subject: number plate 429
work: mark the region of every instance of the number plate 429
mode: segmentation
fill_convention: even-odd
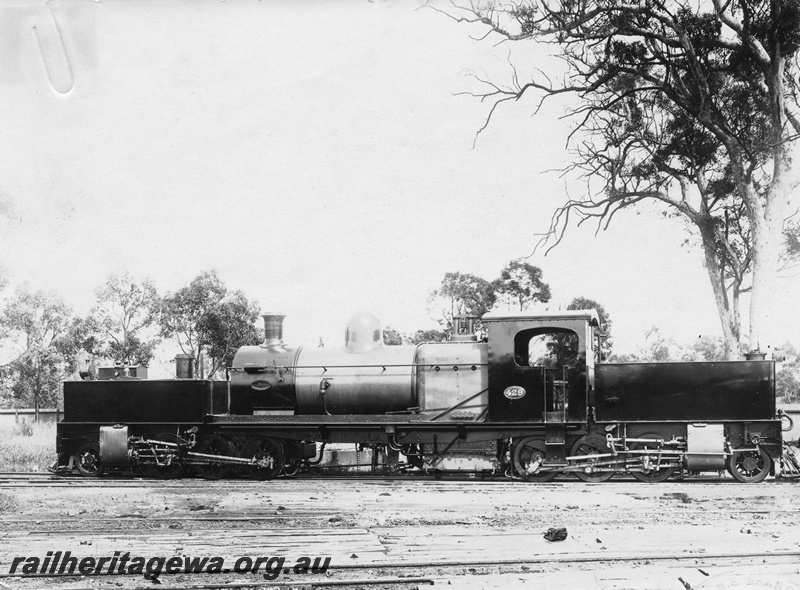
[[[511,400],[519,399],[525,396],[526,391],[523,387],[519,386],[510,386],[504,390],[504,396]]]

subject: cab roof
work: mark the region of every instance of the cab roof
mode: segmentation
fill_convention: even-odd
[[[542,321],[577,320],[582,319],[588,321],[591,325],[596,326],[600,325],[599,315],[595,309],[587,309],[583,310],[568,310],[542,314],[543,313],[529,313],[521,312],[517,313],[509,312],[490,312],[481,317],[482,322],[501,321]]]

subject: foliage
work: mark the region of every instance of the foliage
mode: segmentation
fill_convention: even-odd
[[[681,360],[688,361],[721,361],[726,359],[726,355],[724,343],[720,337],[707,336],[700,336],[684,353]]]
[[[799,211],[786,220],[783,229],[783,235],[785,250],[781,270],[800,267],[800,220],[797,219]]]
[[[51,424],[37,424],[32,426],[32,434],[21,432],[17,428],[7,429],[0,429],[0,471],[44,471],[53,462],[55,455],[55,426]]]
[[[440,287],[431,294],[430,302],[438,306],[441,317],[439,321],[448,337],[452,332],[454,316],[462,314],[474,315],[480,318],[494,306],[496,299],[496,295],[492,283],[472,274],[456,272],[448,272],[443,279]]]
[[[779,364],[779,369],[776,374],[776,396],[783,399],[784,403],[800,403],[800,353],[788,342],[781,347],[781,354],[785,357],[785,361]]]
[[[198,321],[197,328],[200,338],[199,343],[207,352],[210,362],[209,377],[231,364],[236,351],[241,346],[258,344],[259,338],[259,332],[254,325],[259,315],[259,307],[257,303],[249,301],[242,291],[237,290],[227,294],[225,298]]]
[[[788,177],[791,164],[789,152],[800,131],[796,53],[800,44],[800,4],[795,0],[773,1],[751,0],[657,3],[621,3],[604,0],[572,0],[555,3],[533,0],[520,2],[473,4],[459,20],[481,23],[507,41],[551,42],[567,73],[559,85],[538,71],[525,81],[515,69],[511,83],[506,86],[478,77],[483,90],[469,93],[493,103],[482,132],[500,104],[517,101],[529,92],[540,93],[541,101],[554,96],[570,97],[576,127],[571,136],[575,159],[568,170],[587,178],[587,193],[581,198],[569,199],[553,213],[549,229],[538,245],[552,247],[559,243],[571,221],[593,220],[604,230],[618,212],[642,202],[658,203],[666,216],[682,219],[692,236],[700,240],[724,335],[727,358],[736,358],[741,337],[739,299],[742,292],[750,291],[750,342],[759,342],[765,327],[771,283],[777,275],[781,245],[777,243],[793,186]]]
[[[644,333],[644,342],[638,346],[636,352],[610,356],[609,362],[615,363],[638,362],[668,362],[677,360],[681,354],[681,349],[672,339],[664,335],[657,326],[653,326]]]
[[[0,367],[6,385],[4,395],[6,402],[18,407],[30,406],[37,407],[58,405],[61,389],[60,384],[66,375],[74,371],[75,359],[69,337],[71,311],[55,293],[40,291],[32,292],[25,286],[19,288],[0,314],[0,332],[8,350],[13,351],[12,358]]]
[[[17,511],[19,507],[19,503],[17,497],[7,492],[0,492],[0,514],[13,513]]]
[[[383,330],[383,340],[385,345],[400,345],[404,344],[404,339],[402,335],[398,331],[393,328],[386,326]]]
[[[159,298],[154,284],[147,278],[138,283],[127,272],[121,275],[111,274],[103,286],[96,290],[97,303],[92,310],[90,322],[97,327],[99,347],[98,353],[102,356],[125,365],[148,365],[153,356],[158,339],[152,336],[151,329],[156,322]]]
[[[449,337],[448,333],[442,330],[431,329],[427,330],[419,330],[408,338],[410,344],[420,344],[430,342],[443,342]]]
[[[209,362],[207,375],[212,376],[231,363],[235,351],[242,345],[258,344],[259,336],[254,324],[258,318],[259,310],[257,303],[249,301],[241,291],[230,292],[214,270],[200,274],[187,285],[173,294],[167,295],[160,301],[158,321],[162,337],[174,339],[183,353],[192,355],[198,368],[204,371],[203,362],[204,356]]]
[[[574,297],[567,307],[567,310],[586,310],[593,309],[597,311],[600,321],[600,325],[597,331],[600,341],[600,361],[610,358],[613,345],[613,341],[611,337],[611,332],[612,320],[603,305],[594,300],[583,297]]]
[[[510,262],[501,272],[499,278],[493,281],[491,285],[498,299],[503,299],[519,306],[519,311],[523,311],[536,302],[546,303],[551,299],[550,286],[542,280],[542,272],[540,268],[532,265],[524,260],[518,259]]]
[[[172,338],[178,345],[182,353],[192,355],[195,360],[195,366],[199,368],[201,364],[202,347],[200,343],[202,337],[198,329],[199,324],[204,316],[220,304],[226,294],[227,289],[214,271],[202,273],[193,279],[187,286],[183,287],[173,294],[166,295],[160,302],[159,319],[160,335],[165,338]]]

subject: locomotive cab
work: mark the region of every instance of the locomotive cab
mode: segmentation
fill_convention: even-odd
[[[512,315],[487,314],[482,320],[488,326],[489,358],[489,400],[491,421],[565,424],[570,423],[585,424],[594,380],[593,328],[599,325],[599,317],[594,309],[562,312],[548,316],[522,314]]]

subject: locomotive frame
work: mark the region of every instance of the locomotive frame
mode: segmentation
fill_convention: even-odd
[[[357,313],[348,325],[344,349],[290,347],[283,343],[283,314],[265,314],[265,343],[238,350],[227,382],[200,379],[72,381],[64,384],[64,419],[56,427],[60,470],[95,476],[107,469],[141,469],[148,477],[178,477],[191,467],[207,479],[217,479],[239,469],[257,479],[269,479],[318,462],[318,443],[353,443],[382,451],[390,468],[409,467],[435,472],[450,471],[494,472],[531,481],[549,481],[561,474],[573,474],[583,481],[602,482],[621,472],[647,482],[663,481],[674,475],[727,469],[740,482],[756,482],[780,471],[783,453],[782,418],[775,405],[775,362],[766,360],[711,362],[610,364],[599,362],[598,316],[592,309],[546,315],[490,313],[482,318],[488,336],[480,342],[474,333],[474,318],[459,316],[452,342],[406,346],[384,346],[379,322],[372,316]]]

